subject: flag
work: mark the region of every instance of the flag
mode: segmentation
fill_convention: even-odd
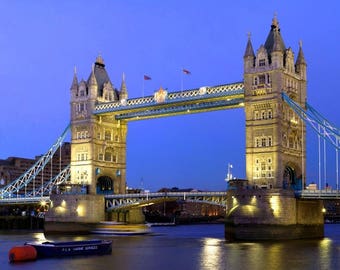
[[[187,69],[183,69],[183,73],[187,75],[191,74],[192,73],[188,70]]]
[[[146,75],[144,75],[144,80],[151,80],[151,77],[150,77]]]

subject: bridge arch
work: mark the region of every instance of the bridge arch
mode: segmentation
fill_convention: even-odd
[[[98,194],[113,194],[114,192],[113,179],[108,176],[100,176],[97,181],[96,187],[97,193]]]
[[[299,167],[295,164],[291,163],[287,163],[285,166],[283,174],[283,188],[286,189],[301,189],[301,178],[302,176],[298,173],[301,171]]]

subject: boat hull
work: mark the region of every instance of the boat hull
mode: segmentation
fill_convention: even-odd
[[[149,226],[145,224],[128,224],[113,222],[101,222],[96,226],[94,230],[90,232],[94,234],[111,235],[142,235],[151,233],[150,226]]]
[[[48,241],[40,243],[38,242],[29,242],[24,245],[29,245],[34,247],[37,251],[37,255],[39,258],[50,257],[79,256],[77,255],[104,255],[112,253],[112,241],[106,240],[90,240],[86,241],[82,241],[60,242],[50,242]]]

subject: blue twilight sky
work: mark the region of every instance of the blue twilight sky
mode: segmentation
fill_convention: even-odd
[[[340,76],[340,38],[339,1],[249,0],[238,1],[216,0],[205,1],[189,0],[156,1],[140,0],[98,0],[94,1],[68,0],[51,1],[25,0],[0,0],[0,35],[0,160],[12,156],[32,158],[47,151],[64,129],[70,120],[70,89],[75,65],[79,79],[87,79],[91,70],[91,66],[98,54],[102,55],[111,80],[116,87],[120,87],[122,73],[125,72],[129,98],[142,96],[143,74],[149,75],[153,79],[145,82],[145,95],[149,95],[162,86],[170,91],[181,90],[181,67],[188,69],[192,74],[184,77],[184,89],[243,81],[243,56],[247,40],[247,33],[251,32],[254,50],[264,43],[269,31],[273,15],[277,14],[286,47],[291,47],[297,56],[299,39],[303,41],[303,48],[308,67],[308,102],[339,127],[340,125],[339,109],[340,89],[338,80]],[[165,187],[196,188],[206,190],[224,190],[227,163],[233,164],[233,175],[241,178],[245,178],[245,122],[243,109],[230,110],[133,122],[129,123],[127,141],[127,184],[133,187],[143,187],[152,191]],[[308,137],[307,159],[308,182],[318,181],[317,137],[309,132]],[[335,172],[335,151],[327,151],[327,168],[326,181],[334,186]]]

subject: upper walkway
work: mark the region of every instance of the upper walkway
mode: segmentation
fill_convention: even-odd
[[[149,96],[138,98],[134,98],[117,102],[117,101],[101,103],[97,104],[93,113],[99,115],[111,114],[114,113],[116,120],[136,120],[189,113],[195,113],[203,111],[216,110],[230,108],[244,107],[244,86],[243,82],[239,82],[235,83],[208,87],[202,87],[194,89],[172,92],[168,92],[162,88],[156,92],[153,96]]]

